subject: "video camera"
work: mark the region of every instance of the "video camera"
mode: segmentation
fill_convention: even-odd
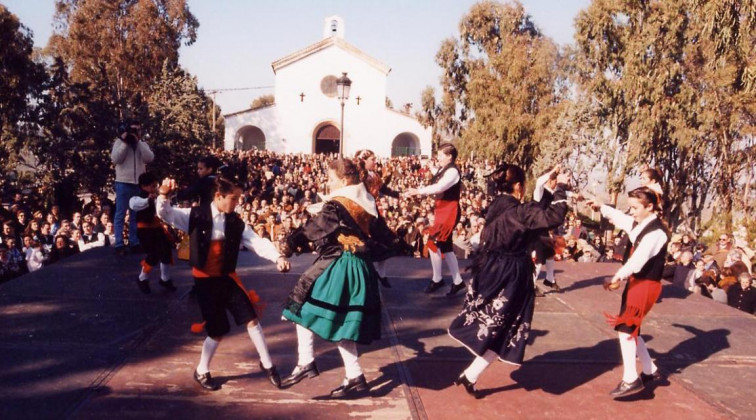
[[[141,129],[138,127],[133,127],[142,125],[136,120],[128,119],[130,120],[125,120],[120,123],[118,129],[118,135],[122,140],[131,145],[136,145],[139,139]],[[120,137],[126,132],[126,137],[124,138]]]

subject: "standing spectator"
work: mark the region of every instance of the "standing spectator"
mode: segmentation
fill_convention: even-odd
[[[126,249],[123,240],[123,234],[126,216],[130,199],[139,194],[138,177],[146,171],[145,165],[153,161],[154,155],[147,144],[141,140],[141,124],[137,121],[128,121],[119,128],[119,136],[115,139],[111,153],[111,159],[115,166],[116,175],[115,180],[116,204],[115,221],[115,251],[120,255],[126,254]],[[138,251],[139,240],[137,236],[137,222],[135,217],[129,217],[129,245],[133,251]]]
[[[731,286],[727,292],[727,301],[728,305],[735,308],[753,315],[756,308],[756,290],[752,286],[752,279],[749,273],[742,273],[738,278],[738,284]]]

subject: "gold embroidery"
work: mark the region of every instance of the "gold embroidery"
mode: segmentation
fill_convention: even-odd
[[[344,207],[360,228],[366,236],[370,237],[370,225],[374,217],[368,213],[360,206],[350,199],[339,196],[337,197],[333,197],[333,200],[338,202],[344,206]]]
[[[342,246],[344,250],[354,253],[365,252],[366,250],[365,244],[358,237],[353,235],[348,235],[340,234],[337,238],[338,241]]]

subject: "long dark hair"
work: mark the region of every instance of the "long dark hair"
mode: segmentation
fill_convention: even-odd
[[[495,170],[486,176],[488,179],[487,183],[488,193],[491,195],[495,195],[501,193],[506,193],[510,194],[514,192],[514,188],[515,184],[520,183],[523,187],[525,183],[525,173],[519,166],[505,163],[501,163]]]
[[[368,176],[368,171],[365,166],[365,160],[376,154],[373,151],[368,149],[364,149],[356,151],[353,161],[358,168],[359,174],[359,179],[364,183]]]

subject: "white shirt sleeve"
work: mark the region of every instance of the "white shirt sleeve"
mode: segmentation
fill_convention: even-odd
[[[129,208],[135,211],[140,211],[145,209],[150,206],[149,205],[149,198],[144,198],[137,196],[133,196],[129,201]]]
[[[664,246],[667,240],[667,234],[662,230],[655,230],[645,235],[637,246],[628,260],[617,272],[616,276],[623,279],[640,271],[649,259],[658,254]]]
[[[161,195],[156,200],[156,209],[158,217],[175,228],[179,229],[185,232],[188,232],[189,224],[189,219],[191,208],[175,208],[171,206],[170,201]]]
[[[259,256],[275,263],[281,255],[273,243],[269,240],[261,237],[254,232],[253,229],[246,225],[242,237],[242,245],[248,249],[252,250]]]
[[[600,209],[601,214],[608,219],[613,224],[618,228],[628,233],[632,230],[634,221],[633,217],[626,214],[621,211],[606,205],[602,205]]]
[[[418,189],[418,193],[424,195],[431,195],[441,193],[447,190],[459,182],[460,178],[460,173],[456,170],[447,170],[443,175],[438,181],[437,183]]]
[[[545,186],[551,176],[551,172],[548,172],[540,177],[536,180],[535,189],[533,193],[533,200],[539,202],[543,196],[544,191],[546,187]]]

